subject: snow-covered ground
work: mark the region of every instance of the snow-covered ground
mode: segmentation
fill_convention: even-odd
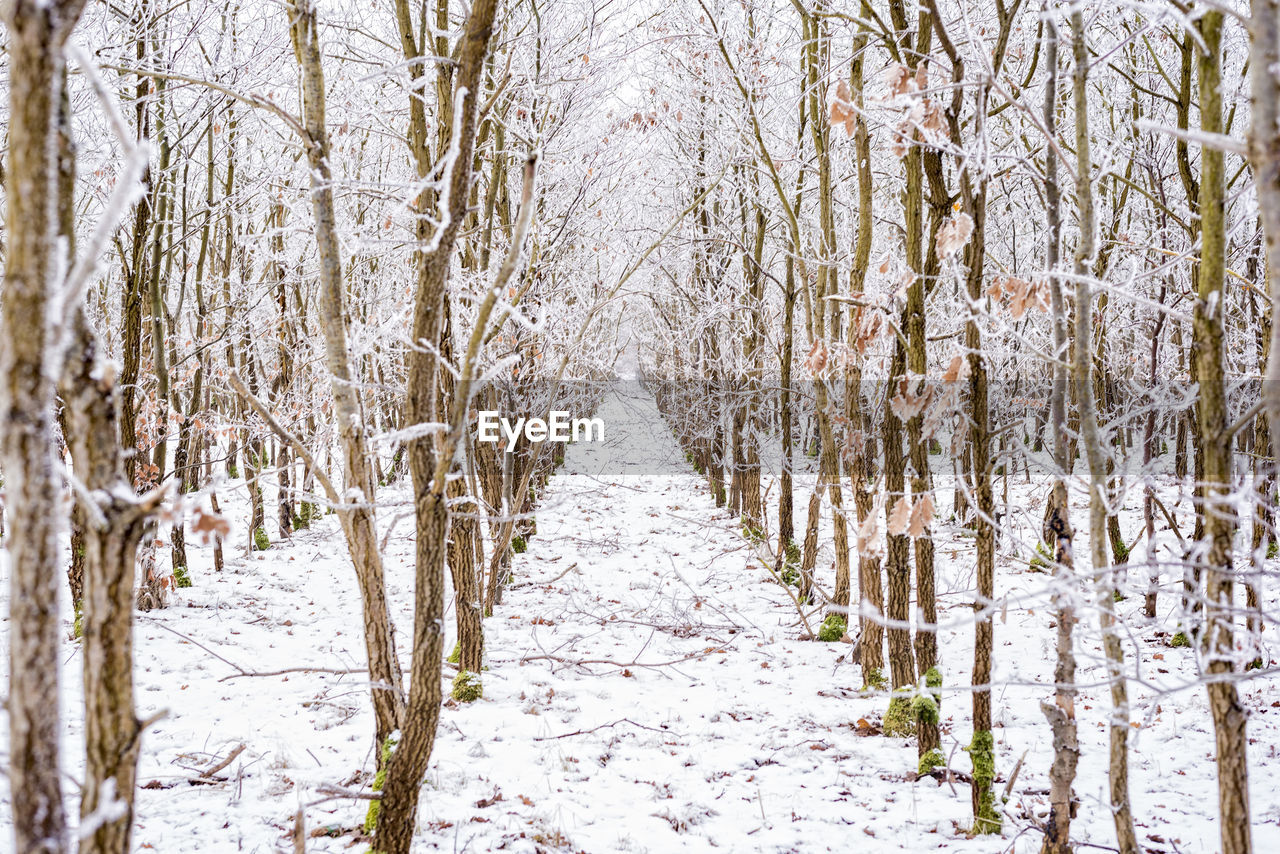
[[[516,580],[485,627],[488,659],[483,699],[469,706],[446,702],[419,815],[421,851],[614,851],[1038,851],[1052,741],[1038,703],[1050,695],[1053,635],[1044,578],[1010,553],[997,570],[997,594],[1008,597],[996,620],[994,712],[999,792],[1021,757],[1001,837],[971,838],[969,786],[915,778],[915,744],[874,734],[888,696],[860,693],[861,673],[847,644],[805,641],[794,606],[695,475],[652,474],[682,457],[670,435],[654,428],[653,402],[629,388],[604,400],[608,443],[574,445],[539,514],[539,533],[515,562]],[[323,785],[365,788],[373,765],[372,729],[354,578],[336,522],[331,517],[262,553],[248,554],[238,526],[223,574],[213,573],[209,551],[192,546],[194,586],[167,610],[138,615],[136,676],[139,717],[170,711],[144,738],[135,837],[137,850],[169,852],[290,851],[296,808],[305,804],[308,851],[349,851],[366,804],[317,794]],[[1195,681],[1194,654],[1165,645],[1174,627],[1169,596],[1156,623],[1130,617],[1129,672],[1145,681],[1133,685],[1132,794],[1140,841],[1152,852],[1211,852],[1219,848],[1213,735],[1202,688],[1161,691]],[[968,771],[972,629],[973,543],[956,527],[936,524],[943,675],[943,748],[954,769]],[[1106,795],[1107,691],[1102,681],[1096,624],[1080,627],[1080,811],[1072,836],[1103,847],[1115,844]],[[1243,685],[1249,723],[1255,850],[1280,851],[1280,791],[1270,782],[1280,770],[1280,706],[1269,678]],[[413,529],[406,493],[389,489],[380,518],[396,627],[403,639],[411,627]],[[68,803],[74,808],[82,751],[78,645],[66,641],[63,686]],[[212,781],[199,775],[242,743],[245,749]],[[0,777],[0,824],[9,822],[8,784]],[[300,667],[355,671],[248,675]],[[224,492],[230,520],[243,527],[243,510]],[[1141,597],[1132,595],[1120,608],[1137,612]]]

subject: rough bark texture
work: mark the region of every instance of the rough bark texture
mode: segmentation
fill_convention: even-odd
[[[1079,757],[1078,734],[1075,713],[1075,661],[1073,640],[1076,590],[1073,553],[1073,530],[1070,524],[1067,478],[1071,466],[1070,441],[1067,431],[1066,408],[1068,377],[1065,363],[1068,353],[1067,310],[1060,276],[1055,275],[1060,255],[1061,220],[1057,157],[1053,147],[1046,147],[1045,194],[1049,238],[1046,250],[1046,266],[1050,271],[1049,281],[1054,342],[1050,415],[1054,445],[1055,479],[1045,524],[1044,541],[1054,546],[1054,593],[1057,627],[1054,701],[1040,704],[1052,730],[1054,755],[1050,770],[1050,807],[1041,854],[1070,854],[1070,824],[1077,808],[1073,788]],[[1044,118],[1047,135],[1056,133],[1058,54],[1058,29],[1051,18],[1044,24],[1047,74]]]
[[[17,851],[25,852],[63,852],[68,842],[61,787],[58,673],[60,658],[57,588],[61,572],[61,553],[57,542],[61,480],[55,468],[54,380],[59,369],[51,307],[55,292],[55,201],[57,190],[57,94],[64,64],[63,47],[82,10],[83,0],[55,1],[17,0],[7,5],[10,116],[6,178],[8,240],[3,292],[0,296],[0,410],[10,573],[9,638],[9,771]]]
[[[407,455],[413,483],[417,527],[412,675],[407,711],[401,739],[389,758],[373,848],[381,854],[408,854],[414,830],[419,790],[431,755],[442,697],[441,682],[443,651],[444,574],[449,521],[445,477],[453,457],[453,447],[435,448],[430,437],[418,437],[408,442]],[[456,48],[452,87],[438,93],[441,121],[450,120],[440,129],[456,141],[450,168],[444,172],[449,183],[445,216],[428,252],[419,259],[412,338],[413,342],[438,342],[443,322],[443,302],[455,244],[467,206],[483,71],[496,11],[496,0],[476,0]],[[433,421],[437,414],[437,367],[432,353],[418,345],[409,351],[406,422],[410,425]],[[402,41],[413,38],[401,25]]]
[[[850,72],[850,90],[857,110],[854,135],[858,190],[858,215],[853,267],[850,274],[850,297],[862,297],[870,258],[874,217],[870,135],[863,112],[864,51],[868,41],[865,33],[855,37],[853,61]],[[852,458],[849,466],[852,494],[860,530],[874,511],[875,468],[874,439],[870,432],[862,398],[862,363],[859,356],[849,360],[846,375],[846,417],[849,423],[850,439],[846,444]],[[860,623],[859,651],[864,687],[876,687],[884,683],[884,597],[880,557],[860,549],[858,574],[860,607]],[[858,313],[854,312],[847,325],[847,341],[853,347],[858,333]]]
[[[805,50],[810,133],[818,168],[819,254],[815,287],[812,299],[812,325],[810,336],[812,342],[825,348],[828,335],[836,330],[835,303],[829,310],[827,297],[838,293],[837,241],[832,180],[830,125],[824,120],[825,98],[820,97],[821,80],[827,73],[829,37],[819,16],[806,15],[803,21],[806,35]],[[820,442],[819,476],[831,505],[836,574],[832,603],[836,612],[846,615],[851,598],[851,577],[848,533],[839,473],[840,465],[832,425],[832,405],[826,375],[820,370],[814,373],[815,416]]]
[[[92,834],[80,838],[80,854],[129,854],[141,727],[134,713],[132,666],[133,585],[138,544],[145,532],[162,494],[156,491],[135,499],[124,471],[123,454],[117,442],[115,373],[103,357],[83,314],[76,314],[72,346],[62,380],[62,393],[68,407],[68,439],[76,473],[96,503],[85,529],[85,592],[83,641],[86,765],[80,812],[82,822],[110,804],[124,805],[115,819],[100,822]]]
[[[1095,218],[1092,188],[1087,89],[1089,57],[1083,13],[1077,9],[1070,14],[1073,34],[1073,88],[1077,166],[1076,204],[1080,226],[1080,238],[1073,261],[1076,281],[1074,359],[1075,382],[1081,426],[1081,436],[1090,475],[1090,547],[1112,703],[1109,773],[1111,805],[1121,854],[1135,854],[1139,850],[1128,795],[1127,739],[1130,725],[1122,646],[1115,625],[1113,588],[1109,575],[1106,498],[1107,470],[1099,431],[1092,379],[1092,314],[1090,274],[1095,248]]]
[[[1256,188],[1266,247],[1266,272],[1267,292],[1271,298],[1270,344],[1262,398],[1267,408],[1269,425],[1277,425],[1271,432],[1272,456],[1280,459],[1280,0],[1252,0],[1249,26],[1251,47],[1249,67],[1251,86],[1251,123],[1248,142],[1249,158]]]
[[[1199,428],[1204,466],[1203,508],[1206,591],[1206,629],[1202,643],[1209,680],[1207,690],[1214,725],[1219,783],[1220,822],[1223,854],[1246,854],[1251,851],[1246,729],[1247,717],[1234,682],[1234,627],[1232,547],[1237,525],[1232,497],[1232,449],[1228,421],[1223,344],[1224,289],[1227,232],[1223,152],[1205,145],[1202,149],[1199,202],[1202,246],[1194,320],[1194,355],[1199,386]],[[1198,21],[1205,48],[1198,60],[1201,129],[1210,135],[1223,133],[1221,90],[1222,12],[1211,9]]]
[[[352,379],[346,336],[347,316],[340,250],[337,238],[325,116],[324,89],[316,15],[309,0],[299,0],[291,7],[292,33],[302,79],[306,152],[312,175],[312,202],[320,264],[320,294],[318,310],[344,462],[344,503],[339,513],[361,591],[363,622],[378,744],[382,745],[405,721],[399,662],[396,657],[372,507],[375,489],[365,429]]]

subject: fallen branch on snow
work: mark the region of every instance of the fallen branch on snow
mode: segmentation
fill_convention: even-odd
[[[200,773],[199,777],[209,778],[226,768],[246,749],[246,745],[242,742],[237,745],[225,758]]]
[[[599,725],[590,729],[576,731],[553,736],[548,736],[534,737],[534,741],[556,740],[581,735],[590,734],[602,729],[611,728],[622,723],[627,723],[639,728],[659,733],[666,734],[670,731],[646,726],[635,722],[626,717],[613,722]]]

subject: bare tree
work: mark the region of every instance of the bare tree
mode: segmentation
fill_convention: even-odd
[[[1077,620],[1073,546],[1067,479],[1072,463],[1066,416],[1068,385],[1068,316],[1061,278],[1056,272],[1060,257],[1061,213],[1057,153],[1052,145],[1045,149],[1045,203],[1047,218],[1046,265],[1048,272],[1053,330],[1052,387],[1050,401],[1050,420],[1053,439],[1054,479],[1045,525],[1044,541],[1054,547],[1054,570],[1057,631],[1054,675],[1055,693],[1053,704],[1043,700],[1040,705],[1053,731],[1054,760],[1050,769],[1050,810],[1041,854],[1069,854],[1071,850],[1070,825],[1077,809],[1073,786],[1080,754],[1075,711],[1075,678],[1074,629]],[[1044,34],[1046,77],[1043,119],[1046,136],[1055,135],[1058,104],[1058,26],[1051,13],[1045,15]]]
[[[1107,552],[1106,467],[1095,405],[1091,348],[1093,316],[1090,280],[1096,249],[1096,227],[1089,128],[1088,76],[1090,65],[1088,39],[1082,10],[1071,11],[1073,62],[1072,91],[1075,114],[1076,179],[1076,207],[1081,230],[1075,252],[1073,270],[1075,280],[1074,379],[1081,426],[1081,438],[1089,470],[1090,550],[1113,706],[1110,727],[1110,798],[1120,850],[1126,854],[1137,854],[1138,848],[1128,793],[1128,758],[1129,710],[1120,637],[1116,624],[1115,605]]]
[[[303,123],[302,136],[311,173],[311,191],[316,240],[320,258],[320,284],[319,319],[325,342],[326,361],[343,450],[345,494],[338,509],[361,590],[365,641],[379,746],[405,725],[405,704],[387,604],[381,557],[374,522],[375,485],[364,423],[356,395],[346,339],[348,322],[341,255],[336,230],[327,128],[325,121],[325,94],[316,12],[310,0],[299,0],[291,6],[291,31],[302,78]]]
[[[61,790],[60,720],[58,695],[59,627],[57,608],[61,558],[57,538],[62,523],[57,509],[62,480],[55,467],[55,382],[60,370],[60,291],[56,277],[59,267],[56,234],[58,93],[66,61],[64,49],[85,5],[83,0],[17,0],[7,5],[10,121],[6,175],[7,229],[4,287],[0,299],[0,411],[3,422],[3,467],[5,475],[10,581],[9,770],[17,851],[61,853],[69,842]]]
[[[1215,733],[1222,849],[1225,854],[1247,854],[1253,849],[1249,810],[1247,717],[1234,681],[1235,664],[1232,550],[1237,524],[1231,494],[1233,475],[1232,444],[1234,430],[1229,426],[1224,363],[1224,290],[1227,229],[1223,151],[1212,143],[1202,145],[1199,202],[1202,247],[1196,276],[1197,298],[1193,323],[1195,368],[1199,386],[1198,427],[1203,460],[1203,488],[1200,514],[1204,519],[1204,539],[1200,553],[1206,569],[1206,623],[1202,643],[1208,679],[1207,689]],[[1210,141],[1222,135],[1222,12],[1211,8],[1197,21],[1203,45],[1197,61],[1201,130]]]

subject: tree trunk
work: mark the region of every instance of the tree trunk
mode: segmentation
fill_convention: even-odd
[[[785,260],[784,312],[780,361],[779,424],[782,457],[779,481],[778,526],[778,553],[780,561],[786,561],[788,555],[794,548],[794,510],[793,457],[794,435],[792,393],[792,371],[794,336],[794,314],[796,298],[796,286],[794,280],[794,260],[789,256]]]
[[[1048,234],[1045,263],[1048,268],[1054,343],[1050,411],[1053,439],[1054,481],[1043,539],[1054,547],[1054,599],[1057,625],[1054,703],[1041,702],[1041,708],[1052,729],[1054,756],[1050,769],[1050,811],[1041,850],[1042,854],[1071,854],[1070,825],[1078,806],[1073,790],[1080,752],[1075,711],[1075,662],[1073,639],[1077,582],[1074,573],[1073,540],[1067,482],[1071,467],[1070,440],[1067,432],[1066,405],[1068,379],[1065,361],[1068,354],[1067,310],[1060,276],[1056,275],[1060,255],[1061,221],[1057,155],[1053,146],[1046,146],[1045,193]],[[1047,75],[1044,113],[1045,133],[1051,138],[1055,135],[1058,104],[1058,31],[1055,19],[1046,16],[1044,40]]]
[[[16,850],[26,853],[65,852],[68,836],[61,786],[58,674],[61,659],[57,603],[61,561],[58,541],[60,480],[54,462],[54,380],[61,366],[53,342],[56,257],[55,230],[57,92],[65,61],[62,49],[81,13],[84,0],[16,0],[7,6],[10,119],[6,184],[8,240],[3,290],[0,294],[0,411],[3,415],[2,450],[8,520],[7,544],[10,572],[9,623],[9,772]]]
[[[1090,272],[1095,252],[1095,219],[1092,187],[1087,82],[1089,55],[1083,14],[1078,8],[1071,13],[1074,64],[1073,83],[1077,169],[1076,196],[1081,237],[1075,253],[1074,272],[1076,280],[1074,358],[1075,382],[1081,426],[1081,437],[1090,474],[1090,546],[1112,703],[1109,774],[1111,806],[1121,854],[1135,854],[1139,851],[1129,802],[1127,741],[1130,725],[1126,683],[1123,668],[1123,652],[1115,618],[1114,586],[1110,583],[1107,548],[1106,467],[1099,431],[1092,379],[1092,313]]]
[[[1234,654],[1232,551],[1236,522],[1232,493],[1232,437],[1228,429],[1223,340],[1225,257],[1227,230],[1222,150],[1207,145],[1202,147],[1199,201],[1202,249],[1197,279],[1197,299],[1193,321],[1195,365],[1199,386],[1198,429],[1204,464],[1203,494],[1204,540],[1200,552],[1206,571],[1205,631],[1201,646],[1209,679],[1207,690],[1215,732],[1219,787],[1220,824],[1223,854],[1247,854],[1252,850],[1248,780],[1247,714],[1240,702],[1233,676]],[[1207,134],[1222,134],[1221,67],[1223,15],[1220,10],[1207,10],[1197,23],[1205,48],[1198,60],[1201,129]]]
[[[372,504],[375,494],[367,441],[350,368],[344,284],[336,226],[325,116],[325,97],[316,16],[310,0],[297,0],[292,6],[292,35],[301,73],[307,158],[311,171],[311,191],[316,240],[320,259],[320,294],[318,308],[339,436],[344,456],[344,491],[339,513],[361,591],[363,623],[379,753],[393,733],[405,725],[405,704],[388,608]]]
[[[409,854],[420,789],[433,748],[442,697],[441,682],[443,652],[444,568],[449,523],[446,477],[455,450],[447,437],[438,452],[429,437],[418,436],[407,443],[407,455],[414,488],[417,531],[415,558],[415,598],[411,684],[401,740],[390,753],[373,847],[382,854]],[[437,78],[438,110],[442,133],[456,133],[457,149],[452,161],[443,168],[443,179],[449,182],[448,203],[429,248],[416,259],[418,265],[412,342],[438,342],[443,324],[443,306],[449,269],[468,200],[483,70],[496,12],[496,0],[475,0],[455,53],[456,65],[440,70],[453,78]],[[411,348],[408,357],[408,391],[405,410],[408,427],[437,420],[438,387],[435,357],[423,346]],[[407,55],[421,55],[414,43],[406,0],[397,0],[397,16]],[[449,27],[446,2],[438,5],[437,28],[442,42]],[[310,39],[319,76],[319,57],[314,34]],[[436,47],[437,53],[449,54],[447,43]],[[423,224],[432,211],[419,209]],[[454,129],[453,109],[461,111]],[[433,200],[419,196],[420,207]]]
[[[1252,0],[1249,24],[1250,43],[1251,121],[1248,138],[1249,159],[1256,189],[1266,248],[1266,291],[1270,298],[1270,343],[1262,394],[1270,425],[1277,425],[1271,433],[1273,459],[1280,459],[1280,80],[1274,72],[1280,61],[1280,0]]]
[[[867,34],[860,33],[854,39],[850,78],[850,89],[855,109],[854,147],[857,164],[858,218],[850,281],[850,297],[862,298],[870,259],[874,218],[870,136],[863,111],[864,104],[863,87]],[[850,485],[860,531],[874,512],[875,442],[862,401],[862,354],[851,354],[845,376],[846,416],[849,426],[848,442]],[[860,548],[858,560],[860,615],[859,656],[865,689],[884,686],[884,599],[880,557]],[[852,350],[856,348],[861,310],[852,313],[847,324],[846,339]]]
[[[136,772],[142,727],[134,714],[132,641],[133,589],[137,548],[164,493],[155,490],[135,500],[124,471],[122,450],[117,443],[115,381],[82,312],[74,318],[73,346],[62,379],[62,393],[69,406],[69,439],[75,470],[88,491],[99,498],[86,533],[83,673],[84,677],[86,764],[80,812],[82,828],[94,824],[90,817],[102,818],[91,833],[80,838],[80,854],[129,854]]]

